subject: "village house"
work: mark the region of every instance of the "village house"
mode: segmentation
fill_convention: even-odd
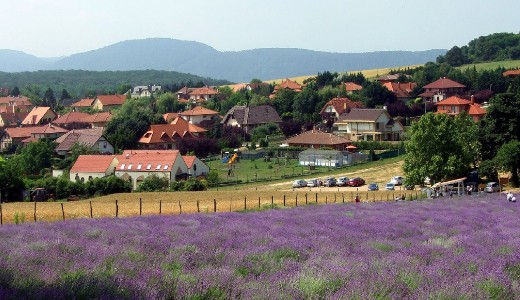
[[[453,116],[457,115],[463,112],[465,112],[469,114],[475,122],[476,122],[483,118],[488,111],[479,104],[474,102],[474,98],[472,96],[471,100],[464,99],[456,96],[452,96],[436,103],[437,109],[437,113],[441,113],[446,114]]]
[[[275,85],[274,89],[272,93],[269,98],[274,98],[277,92],[284,89],[288,89],[293,91],[296,92],[300,92],[304,89],[303,88],[305,85],[297,83],[296,81],[293,81],[289,79],[285,79],[279,84]]]
[[[364,140],[365,141],[399,141],[404,131],[404,127],[399,121],[395,121],[388,113],[386,109],[360,109],[354,108],[349,113],[341,115],[339,119],[333,125],[333,131],[339,134],[343,134],[348,139],[354,141]]]
[[[350,111],[350,109],[355,108],[361,108],[364,106],[362,102],[357,101],[353,101],[348,98],[333,98],[324,105],[320,112],[322,120],[326,121],[331,120],[334,122],[338,119],[340,115]]]
[[[51,123],[51,122],[57,118],[57,114],[49,107],[34,107],[22,122],[22,126],[43,125]]]
[[[187,138],[197,138],[204,135],[207,130],[191,123],[179,116],[173,120],[171,124],[159,124],[151,125],[147,132],[139,139],[140,148],[145,149],[177,149],[177,145],[178,141]]]
[[[4,151],[10,147],[15,145],[18,146],[22,146],[28,143],[44,139],[54,140],[69,131],[68,130],[49,124],[46,125],[27,127],[6,128],[4,132],[0,137],[0,150]]]
[[[83,122],[89,124],[90,129],[91,128],[101,128],[105,127],[107,123],[111,120],[113,115],[109,112],[100,112],[98,113],[92,114],[87,116],[81,120]]]
[[[125,150],[123,153],[115,170],[115,175],[120,178],[131,181],[134,190],[138,188],[139,184],[151,175],[155,175],[161,178],[166,178],[169,184],[177,180],[186,178],[188,173],[187,166],[178,150]]]
[[[52,121],[52,124],[64,128],[71,130],[71,129],[75,129],[88,128],[89,124],[84,122],[83,119],[89,116],[89,114],[80,112],[76,112],[72,111],[63,115]]]
[[[426,102],[431,102],[435,103],[454,95],[462,95],[464,91],[465,86],[448,78],[444,77],[436,81],[424,86],[423,88],[425,91],[418,95]]]
[[[219,113],[201,106],[197,106],[192,109],[184,111],[179,115],[186,120],[191,124],[198,125],[202,127],[206,128],[217,121],[220,121]]]
[[[397,99],[405,102],[411,99],[411,96],[412,92],[417,85],[416,83],[412,82],[401,83],[397,82],[386,82],[382,84],[382,85],[390,91],[394,93],[395,94]]]
[[[276,110],[272,106],[268,105],[262,105],[253,107],[245,106],[235,106],[229,110],[220,123],[227,126],[233,126],[241,128],[247,133],[251,131],[253,128],[270,123],[278,124],[282,121]]]
[[[97,153],[108,154],[114,154],[114,147],[110,143],[103,135],[103,128],[93,128],[91,129],[78,129],[72,130],[66,133],[55,140],[58,145],[55,150],[60,156],[67,156],[71,153],[72,147],[76,144],[80,144]]]
[[[9,112],[13,113],[20,112],[28,112],[33,108],[33,104],[32,103],[27,97],[23,96],[9,96],[5,97],[0,97],[0,112]]]
[[[506,77],[514,78],[518,76],[520,76],[520,69],[515,69],[513,70],[508,70],[502,73],[503,76]]]
[[[113,155],[80,155],[72,167],[69,172],[70,180],[73,181],[85,182],[91,180],[95,178],[100,178],[108,176],[114,174],[115,169],[119,162],[118,156]]]
[[[357,84],[353,82],[342,82],[340,85],[340,89],[343,89],[343,87],[348,95],[353,94],[354,92],[362,90],[362,86]]]
[[[100,95],[96,97],[95,98],[92,104],[92,108],[96,110],[103,111],[110,111],[117,108],[121,107],[125,102],[126,100],[126,96],[124,95],[119,95],[115,94],[117,95]]]
[[[14,113],[8,112],[0,112],[0,127],[15,127],[20,126],[22,122],[26,117],[28,114],[27,112],[23,113],[17,113],[19,112]]]
[[[94,99],[88,98],[84,98],[86,99],[82,99],[70,105],[72,106],[73,111],[78,111],[85,110],[91,108],[94,102]]]
[[[131,98],[150,97],[154,94],[160,91],[161,91],[161,86],[153,85],[150,85],[146,86],[136,86],[130,91],[129,91],[131,94]]]
[[[182,157],[185,163],[186,164],[188,177],[192,177],[207,176],[209,172],[210,168],[196,156],[192,156],[184,155]]]
[[[322,132],[314,130],[310,130],[294,136],[287,139],[282,142],[285,145],[297,147],[311,148],[316,149],[324,148],[337,150],[341,151],[345,151],[347,146],[351,145],[353,143],[344,137],[335,134]]]
[[[176,92],[179,100],[186,100],[179,102],[190,103],[202,103],[208,101],[210,98],[217,97],[220,95],[218,91],[215,88],[206,86],[199,88],[189,88],[186,86]]]

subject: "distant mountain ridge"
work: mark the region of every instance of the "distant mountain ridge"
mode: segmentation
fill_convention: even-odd
[[[13,72],[44,70],[67,70],[71,69],[97,71],[159,70],[183,72],[205,77],[224,79],[236,82],[248,82],[253,78],[258,78],[264,80],[314,74],[325,71],[339,72],[420,64],[430,61],[434,61],[440,55],[444,55],[447,50],[439,49],[420,51],[386,51],[362,53],[333,53],[291,48],[266,48],[249,50],[221,52],[203,43],[162,38],[123,41],[106,47],[52,60],[39,58],[19,51],[7,50],[0,50],[0,71]]]

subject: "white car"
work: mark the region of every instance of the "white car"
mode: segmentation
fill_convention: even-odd
[[[337,179],[336,186],[347,186],[348,184],[349,178],[347,177],[340,177]]]
[[[391,183],[387,183],[385,187],[385,190],[395,190],[395,186],[394,184],[390,182]]]
[[[394,185],[402,185],[404,182],[404,177],[400,176],[395,176],[389,181]]]
[[[293,188],[299,188],[307,186],[307,182],[305,180],[299,179],[300,180],[295,180],[293,183]]]
[[[489,182],[484,189],[484,191],[489,193],[498,192],[500,191],[500,187],[498,183],[496,182]]]
[[[307,181],[307,187],[317,187],[319,186],[319,182],[318,179],[311,179]]]

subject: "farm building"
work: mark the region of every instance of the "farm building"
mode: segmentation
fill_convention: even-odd
[[[360,153],[352,153],[344,151],[330,150],[323,150],[307,149],[309,150],[302,151],[299,155],[299,164],[303,166],[316,166],[335,167],[339,167],[359,162],[368,160],[368,155]]]

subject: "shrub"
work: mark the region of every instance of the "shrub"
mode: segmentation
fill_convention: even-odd
[[[139,191],[144,192],[165,191],[168,189],[169,182],[167,177],[160,177],[154,174],[150,176],[149,176],[142,181],[139,185],[137,189]]]

